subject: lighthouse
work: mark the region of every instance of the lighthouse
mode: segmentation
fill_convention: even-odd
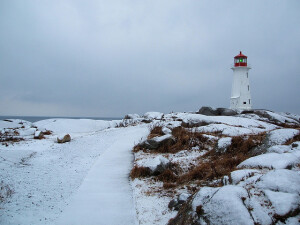
[[[230,103],[230,108],[234,110],[249,110],[252,108],[252,104],[250,92],[249,74],[249,70],[251,69],[247,64],[247,56],[243,55],[241,51],[240,54],[234,57],[234,65],[231,69],[233,70],[233,79],[231,96]]]

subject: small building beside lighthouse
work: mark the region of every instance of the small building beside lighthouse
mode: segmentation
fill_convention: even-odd
[[[249,76],[249,72],[250,68],[247,63],[247,56],[243,55],[241,51],[240,54],[234,57],[234,65],[231,69],[233,70],[233,79],[231,95],[230,104],[230,108],[234,110],[249,110],[252,108],[252,104],[250,90]]]

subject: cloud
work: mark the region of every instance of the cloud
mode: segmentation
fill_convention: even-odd
[[[295,103],[298,93],[296,85],[299,81],[300,29],[297,25],[300,20],[298,13],[300,5],[297,1],[284,2],[280,1],[229,1],[147,1],[128,0],[124,1],[38,1],[32,0],[26,1],[9,0],[0,2],[0,66],[1,70],[0,99],[0,114],[16,114],[16,110],[27,115],[102,116],[122,116],[127,113],[143,113],[150,110],[167,112],[196,110],[203,105],[228,107],[231,89],[232,73],[230,69],[234,56],[241,50],[248,56],[253,68],[250,72],[251,89],[254,107],[300,113],[300,106]],[[7,98],[11,102],[8,108]]]

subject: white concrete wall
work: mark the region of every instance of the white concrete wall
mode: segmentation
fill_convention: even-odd
[[[231,96],[230,107],[232,109],[237,109],[248,110],[252,108],[252,103],[250,91],[249,75],[248,71],[250,70],[250,67],[235,67],[231,68],[233,71],[233,79]]]

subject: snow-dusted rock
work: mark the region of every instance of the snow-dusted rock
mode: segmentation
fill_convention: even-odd
[[[264,154],[249,158],[238,165],[238,168],[263,168],[261,167],[267,168],[282,169],[289,168],[299,163],[300,163],[300,151],[296,151],[292,153],[281,153],[283,154],[275,153],[270,153]]]
[[[143,117],[146,119],[152,120],[154,120],[152,119],[161,120],[164,114],[160,112],[149,112],[145,113]]]
[[[299,195],[300,193],[300,177],[298,172],[290,170],[284,169],[280,169],[276,170],[273,170],[269,172],[260,178],[260,180],[257,184],[257,188],[258,187],[262,189],[266,189],[270,190],[275,191],[290,193],[295,193]]]
[[[192,205],[193,211],[199,213],[199,218],[198,222],[202,221],[203,219],[210,222],[210,224],[254,224],[252,219],[248,211],[243,202],[248,196],[247,192],[244,188],[236,186],[229,185],[219,188],[203,187],[195,196]],[[200,211],[199,206],[201,209]]]
[[[270,132],[269,141],[272,145],[284,144],[287,141],[292,138],[296,135],[299,134],[299,130],[293,129],[278,129]]]
[[[166,168],[170,162],[168,159],[160,155],[153,158],[148,158],[142,159],[136,162],[139,167],[148,167],[151,171],[153,173],[162,173]]]
[[[164,144],[165,143],[174,143],[175,141],[174,137],[170,134],[166,134],[166,135],[158,137],[155,137],[151,139],[149,139],[142,143],[141,146],[145,147],[146,148],[151,150],[156,149],[160,146]]]
[[[198,114],[200,114],[208,116],[214,116],[218,115],[217,110],[211,107],[210,107],[205,106],[201,107],[197,113]]]
[[[232,138],[230,137],[224,137],[226,138],[221,138],[218,140],[217,147],[216,151],[219,152],[225,152],[228,146],[231,145]]]
[[[26,129],[18,129],[19,135],[22,136],[30,136],[35,134],[36,130],[36,128],[30,128]]]
[[[284,153],[291,152],[292,147],[291,146],[283,145],[276,145],[269,147],[267,150],[268,153]]]
[[[300,196],[294,193],[290,193],[278,192],[268,190],[264,190],[264,192],[270,201],[271,201],[272,205],[275,209],[275,213],[281,216],[283,216],[294,211],[300,207]]]
[[[34,134],[34,139],[42,139],[44,136],[42,132],[40,131],[36,131]]]
[[[242,170],[238,170],[231,172],[230,176],[231,178],[232,184],[236,185],[237,184],[241,181],[246,179],[256,174],[260,173],[260,171],[259,170],[251,169],[244,169]]]
[[[171,134],[172,133],[171,129],[167,128],[168,127],[163,127],[162,130],[163,133],[166,134]]]
[[[65,135],[61,135],[57,137],[57,142],[60,143],[70,142],[71,140],[71,136],[68,134],[63,134]]]

